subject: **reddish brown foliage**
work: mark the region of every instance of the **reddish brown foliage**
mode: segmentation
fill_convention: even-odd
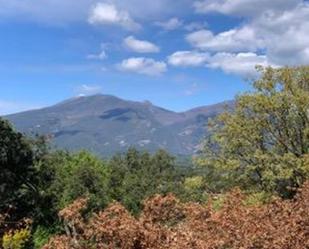
[[[85,235],[87,240],[91,240],[95,242],[97,248],[106,248],[106,244],[111,248],[121,248],[126,249],[135,248],[135,246],[138,242],[138,234],[140,229],[138,223],[128,212],[124,207],[117,203],[114,203],[108,207],[105,211],[101,212],[93,217],[88,224],[88,228]]]
[[[64,235],[60,235],[62,236],[56,236],[50,239],[49,243],[42,248],[49,249],[71,249],[75,248],[84,249],[86,249],[79,245],[75,245],[70,237],[70,239],[66,236]]]
[[[157,195],[152,198],[147,199],[144,203],[144,207],[143,212],[141,218],[144,222],[157,223],[164,225],[172,225],[176,224],[180,221],[185,218],[185,212],[184,214],[185,209],[183,204],[176,198],[170,194],[164,197]]]
[[[106,210],[95,215],[89,221],[85,222],[77,215],[62,215],[69,211],[61,212],[61,217],[65,219],[74,220],[76,224],[83,224],[76,237],[71,235],[54,237],[43,249],[65,249],[69,248],[88,249],[94,248],[101,249],[114,249],[118,248],[131,249],[210,249],[309,249],[309,183],[306,183],[295,199],[290,201],[276,200],[269,204],[257,207],[249,207],[243,204],[244,197],[239,190],[232,191],[227,197],[222,209],[215,211],[210,207],[192,203],[184,204],[171,195],[164,197],[159,196],[146,200],[144,210],[139,219],[133,217],[118,203],[111,204]],[[70,207],[80,207],[81,203],[85,204],[83,200],[79,200]],[[81,220],[76,223],[76,217]]]

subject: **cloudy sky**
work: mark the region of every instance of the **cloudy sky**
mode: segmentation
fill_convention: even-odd
[[[149,100],[157,105],[177,111],[185,110],[196,106],[210,104],[234,98],[235,94],[251,89],[248,80],[257,76],[254,69],[255,65],[272,66],[298,65],[309,64],[309,2],[301,0],[143,0],[0,0],[0,115],[50,105],[70,97],[100,93],[116,95],[123,98],[134,100]]]

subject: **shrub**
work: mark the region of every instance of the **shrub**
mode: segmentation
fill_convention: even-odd
[[[4,234],[2,243],[3,249],[23,249],[26,244],[30,238],[31,236],[31,231],[28,229],[30,228],[25,228],[23,229],[12,231],[9,232]]]
[[[245,205],[246,195],[237,188],[225,195],[224,201],[219,210],[215,210],[210,206],[193,203],[182,204],[178,199],[171,195],[165,197],[157,195],[144,201],[144,209],[140,217],[135,218],[122,206],[118,203],[111,204],[106,210],[94,215],[90,220],[83,220],[78,212],[83,203],[79,200],[71,205],[69,209],[77,206],[76,210],[71,210],[70,220],[78,219],[78,228],[75,236],[71,233],[54,237],[43,249],[90,249],[94,248],[99,249],[115,248],[130,249],[221,249],[225,248],[232,249],[302,249],[309,248],[309,182],[306,182],[293,200],[284,200],[277,198],[264,205],[254,206]]]

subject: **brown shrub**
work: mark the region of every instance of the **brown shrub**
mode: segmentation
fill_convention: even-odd
[[[74,248],[74,244],[71,243],[71,239],[64,235],[60,235],[62,236],[56,236],[50,239],[49,243],[42,248],[43,249],[70,249]],[[80,248],[81,249],[80,247],[76,247],[76,248]]]
[[[172,226],[182,221],[185,217],[185,207],[176,197],[171,194],[164,197],[157,195],[144,201],[144,207],[143,212],[141,216],[141,220],[145,222],[156,223],[169,226]]]
[[[121,248],[125,249],[136,248],[138,244],[138,240],[140,228],[139,227],[139,222],[133,217],[129,213],[123,206],[117,203],[113,203],[104,211],[98,214],[91,218],[89,224],[86,225],[87,229],[85,234],[87,240],[92,241],[96,244],[96,248]]]
[[[266,205],[258,206],[248,206],[244,204],[245,197],[240,190],[235,189],[228,194],[222,207],[219,211],[212,210],[211,205],[205,206],[193,203],[184,204],[171,195],[163,197],[158,195],[144,201],[144,211],[138,219],[133,217],[118,203],[111,204],[106,210],[94,216],[87,222],[82,223],[82,229],[77,236],[67,235],[53,238],[44,249],[65,249],[69,248],[88,249],[96,248],[125,249],[234,249],[309,249],[309,182],[306,182],[293,201],[286,201],[277,199]]]

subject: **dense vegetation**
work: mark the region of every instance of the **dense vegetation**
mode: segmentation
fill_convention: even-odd
[[[7,121],[0,120],[1,134],[1,181],[0,188],[1,192],[0,229],[1,244],[7,241],[23,240],[27,241],[26,248],[40,248],[47,240],[51,234],[61,233],[63,228],[59,223],[58,212],[81,196],[88,198],[88,206],[83,215],[90,216],[92,212],[105,208],[110,203],[114,201],[121,202],[132,214],[136,215],[140,212],[143,200],[148,197],[157,193],[166,194],[171,192],[179,195],[184,199],[192,199],[190,187],[186,187],[185,181],[186,177],[194,176],[193,170],[176,164],[176,159],[163,150],[153,154],[138,151],[133,148],[128,150],[125,154],[116,155],[108,160],[101,159],[85,151],[74,153],[50,150],[44,138],[30,139],[15,131]],[[192,193],[202,192],[202,189],[193,189]],[[5,248],[17,247],[12,245]],[[13,231],[10,238],[10,231]]]
[[[234,112],[221,115],[215,121],[211,123],[213,134],[208,141],[208,145],[206,149],[204,165],[224,170],[226,177],[233,181],[238,185],[248,188],[254,188],[261,191],[276,192],[285,197],[291,197],[294,193],[293,189],[299,187],[308,176],[309,120],[309,66],[300,68],[266,69],[261,68],[262,77],[253,84],[255,91],[241,95],[236,100],[236,107]]]
[[[236,97],[236,106],[233,112],[225,113],[208,123],[213,132],[206,140],[204,149],[200,155],[194,158],[190,166],[181,164],[172,156],[161,150],[154,154],[138,151],[133,148],[110,159],[102,159],[85,151],[75,153],[51,150],[45,138],[29,138],[18,132],[5,120],[0,120],[0,244],[5,249],[42,248],[48,249],[59,248],[137,248],[217,248],[251,248],[293,248],[298,249],[309,248],[309,187],[308,183],[309,167],[309,67],[276,69],[270,68],[260,68],[261,78],[253,83],[254,91]]]
[[[270,204],[259,206],[248,206],[245,196],[238,190],[234,190],[228,194],[220,210],[215,210],[212,205],[202,205],[195,203],[182,203],[172,195],[154,197],[145,201],[143,211],[139,217],[135,219],[120,203],[113,203],[103,211],[95,214],[89,219],[83,219],[80,212],[86,205],[87,201],[83,199],[78,200],[59,213],[66,229],[66,235],[55,236],[43,248],[48,249],[91,248],[103,249],[108,248],[121,248],[125,249],[136,248],[180,249],[187,248],[193,249],[220,248],[238,249],[242,248],[273,249],[289,249],[293,248],[304,249],[309,247],[309,185],[307,182],[293,201],[273,200]]]

